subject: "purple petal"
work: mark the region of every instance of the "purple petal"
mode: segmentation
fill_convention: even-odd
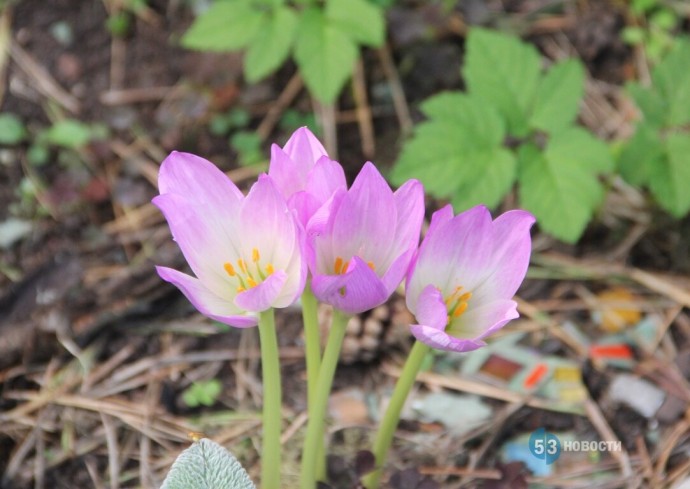
[[[226,175],[213,164],[207,160],[192,154],[173,151],[161,164],[158,181],[159,190],[161,194],[173,193],[183,196],[192,203],[213,208],[220,208],[236,206],[243,198],[242,193]]]
[[[470,301],[470,306],[467,311],[458,318],[447,328],[447,332],[451,335],[466,338],[481,339],[491,334],[505,326],[509,321],[518,317],[517,306],[516,302],[509,300],[497,300],[489,303],[477,304],[474,297]]]
[[[373,262],[377,270],[385,269],[390,262],[389,253],[394,240],[397,217],[393,192],[373,164],[367,162],[356,178],[351,188],[345,196],[333,220],[331,239],[334,252],[346,260],[353,256],[358,256],[368,262]]]
[[[206,316],[234,327],[243,328],[257,325],[257,318],[252,315],[239,315],[240,311],[233,303],[218,296],[204,286],[200,280],[170,268],[157,266],[156,269],[160,277],[164,280],[176,286],[194,306],[200,312]]]
[[[341,275],[314,275],[312,279],[312,289],[316,297],[321,301],[332,305],[337,309],[349,314],[357,314],[376,307],[386,301],[390,297],[382,282],[373,270],[363,261],[359,257],[355,257],[348,263],[348,271]]]
[[[235,262],[241,247],[235,225],[238,208],[219,208],[199,205],[177,194],[168,193],[154,198],[153,202],[163,213],[168,222],[173,236],[194,273],[205,285],[218,295],[222,295],[228,281],[223,266],[225,262]]]
[[[422,222],[424,217],[424,192],[422,184],[415,180],[409,180],[393,194],[396,208],[397,218],[394,246],[391,251],[392,255],[396,256],[409,250],[414,250],[418,247]]]
[[[271,148],[271,155],[268,174],[273,180],[285,199],[287,199],[295,193],[304,190],[306,184],[307,168],[299,168],[292,160],[281,148],[274,144]]]
[[[486,279],[475,291],[474,295],[483,302],[501,298],[505,299],[513,297],[515,293],[524,279],[529,263],[531,251],[531,244],[530,229],[536,220],[533,215],[525,211],[517,210],[504,213],[493,222],[495,246],[492,259],[493,263],[489,267],[489,273]]]
[[[383,283],[391,295],[401,283],[409,270],[412,259],[416,251],[413,247],[394,259],[394,260],[388,268],[382,278]]]
[[[433,285],[429,285],[421,292],[415,312],[416,319],[423,325],[443,331],[447,325],[448,317],[447,309],[441,292]]]
[[[462,352],[466,352],[475,350],[487,344],[480,340],[461,339],[450,336],[445,332],[429,326],[421,325],[411,325],[411,332],[415,337],[418,340],[436,349],[447,351]]]
[[[343,168],[339,163],[330,159],[325,155],[318,160],[309,174],[306,186],[306,191],[315,197],[321,203],[326,202],[333,194],[337,189],[347,189],[347,184]]]
[[[295,131],[286,143],[283,149],[291,158],[298,165],[306,167],[305,172],[312,167],[314,163],[323,156],[327,156],[325,148],[307,127],[301,127]]]
[[[288,278],[287,274],[281,271],[276,271],[269,276],[261,283],[238,294],[235,298],[235,304],[240,308],[248,311],[257,312],[265,311],[273,306]]]

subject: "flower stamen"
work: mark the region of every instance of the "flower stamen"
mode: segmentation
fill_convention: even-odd
[[[236,276],[236,273],[234,268],[230,262],[226,262],[223,266],[227,274],[232,277]]]
[[[334,265],[334,270],[336,275],[340,275],[342,273],[343,259],[340,257],[336,257]]]
[[[459,317],[467,310],[469,305],[468,302],[472,296],[471,292],[460,293],[464,288],[461,286],[457,286],[449,296],[444,300],[448,311],[447,324],[449,324],[454,319]]]
[[[237,289],[237,293],[243,292],[258,285],[275,272],[275,269],[272,263],[267,263],[263,268],[260,262],[261,257],[258,248],[252,248],[251,261],[255,264],[256,270],[249,270],[247,263],[243,258],[237,259],[237,269],[229,262],[224,263],[223,267],[226,273],[231,277],[237,280],[238,284]]]

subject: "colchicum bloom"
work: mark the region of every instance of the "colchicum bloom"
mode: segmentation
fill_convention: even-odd
[[[518,210],[506,212],[493,221],[488,210],[481,205],[453,217],[452,206],[447,206],[434,213],[428,232],[411,267],[406,286],[407,307],[414,313],[419,323],[411,328],[412,334],[420,341],[436,349],[461,352],[474,350],[486,344],[481,340],[499,329],[509,321],[518,317],[517,305],[512,298],[525,277],[531,253],[530,228],[536,220],[530,213]]]
[[[366,163],[349,190],[338,189],[327,203],[319,209],[310,221],[307,230],[308,239],[307,254],[312,277],[312,290],[317,298],[348,314],[356,314],[378,306],[387,300],[404,277],[417,246],[424,212],[423,186],[416,180],[410,180],[394,193],[372,163]]]
[[[332,196],[337,188],[347,189],[346,180],[342,166],[328,157],[325,149],[309,129],[303,127],[295,131],[282,149],[274,144],[271,150],[271,159],[268,174],[287,201],[290,208],[296,210],[299,221],[305,228],[310,217]]]
[[[307,269],[303,254],[303,233],[281,194],[269,177],[262,175],[245,197],[229,178],[209,161],[191,154],[172,152],[162,164],[159,175],[159,195],[152,200],[165,215],[173,236],[197,278],[166,267],[156,267],[160,277],[178,287],[199,311],[206,316],[235,327],[256,326],[258,313],[273,307],[286,307],[295,301],[304,288]]]

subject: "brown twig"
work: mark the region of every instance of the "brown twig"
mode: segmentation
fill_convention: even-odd
[[[375,152],[375,142],[373,125],[372,120],[372,113],[368,102],[364,66],[360,57],[355,66],[352,86],[360,135],[362,152],[366,159],[372,159]]]
[[[401,132],[404,137],[409,136],[412,132],[413,124],[402,83],[399,76],[388,45],[385,45],[380,48],[377,51],[384,73],[388,79],[395,109],[399,123]]]
[[[292,103],[303,87],[303,80],[297,72],[288,82],[276,101],[271,106],[263,119],[257,128],[256,132],[260,137],[262,141],[266,140],[270,135],[285,109]]]

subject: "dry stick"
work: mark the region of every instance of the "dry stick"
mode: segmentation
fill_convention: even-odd
[[[288,82],[276,101],[271,106],[264,118],[259,125],[256,132],[260,137],[262,141],[267,139],[286,108],[292,103],[303,87],[303,80],[297,72]]]
[[[321,104],[315,97],[311,97],[317,118],[317,119],[321,125],[323,132],[324,145],[329,157],[337,161],[338,157],[337,131],[336,114],[336,109],[334,104]]]
[[[38,64],[26,51],[19,46],[15,41],[10,42],[10,53],[12,58],[26,75],[33,79],[36,89],[45,96],[55,101],[61,106],[73,114],[79,113],[80,109],[80,104],[78,100],[62,88],[43,67]]]
[[[11,9],[9,5],[5,5],[2,9],[2,13],[0,15],[0,104],[1,106],[4,98],[6,83],[7,72],[6,69],[8,65],[9,54],[11,39],[11,26],[10,13]]]
[[[111,44],[110,82],[109,89],[114,90],[120,89],[125,85],[126,73],[125,67],[126,65],[126,51],[127,47],[124,39],[118,36],[113,36]]]
[[[408,136],[412,133],[413,123],[410,113],[409,107],[407,103],[404,90],[390,51],[389,46],[386,44],[377,50],[377,51],[384,73],[388,79],[390,86],[392,99],[401,130],[402,136]]]
[[[174,86],[162,86],[158,87],[147,87],[124,89],[116,89],[112,88],[101,93],[99,97],[100,103],[107,106],[115,106],[149,102],[155,102],[160,101],[171,96],[175,98]]]
[[[111,419],[101,411],[100,416],[105,431],[106,443],[108,454],[109,476],[111,489],[119,489],[119,449],[117,439],[117,431]]]
[[[612,442],[616,442],[622,446],[621,442],[615,434],[597,404],[589,397],[585,402],[585,410],[588,417],[597,430],[603,441]],[[620,466],[622,476],[629,477],[632,475],[630,457],[625,447],[620,451],[612,451],[611,454],[618,462]]]
[[[363,154],[367,159],[373,159],[375,151],[375,143],[371,109],[368,102],[364,69],[361,57],[356,61],[352,86],[358,124],[361,141],[361,146]]]
[[[660,485],[665,479],[663,475],[665,467],[672,452],[681,438],[690,428],[690,420],[686,418],[676,424],[676,425],[666,440],[663,447],[659,450],[659,454],[653,479],[649,487],[660,487]]]

